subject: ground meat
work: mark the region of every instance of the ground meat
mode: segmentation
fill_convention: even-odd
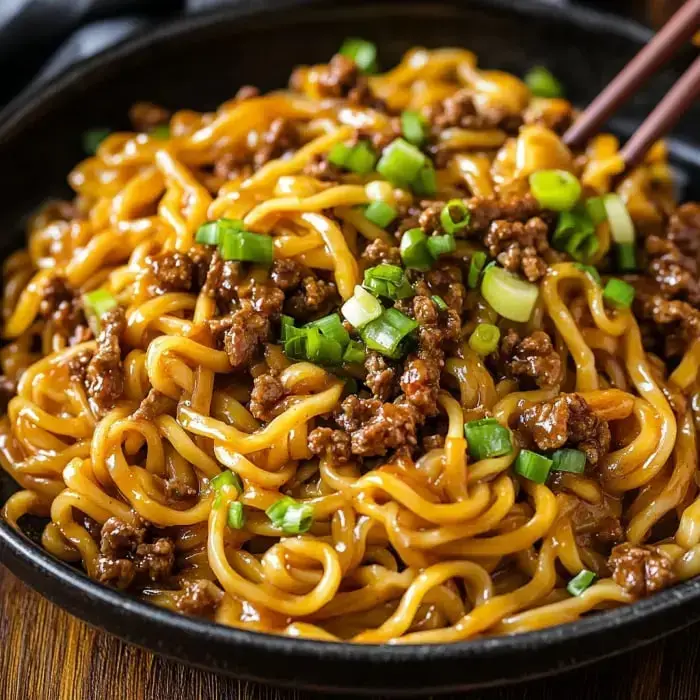
[[[300,289],[286,300],[285,309],[288,314],[299,320],[306,320],[327,314],[339,304],[339,299],[335,283],[319,279],[312,275],[303,278]]]
[[[253,161],[256,167],[259,168],[270,160],[277,158],[281,156],[288,151],[296,148],[299,144],[299,135],[292,122],[284,118],[278,118],[273,120],[269,127],[262,136],[261,143],[253,157]]]
[[[68,342],[71,346],[88,340],[93,336],[85,317],[80,294],[71,288],[64,277],[60,275],[52,275],[42,289],[39,310],[40,316],[53,324],[54,331]]]
[[[328,161],[327,154],[316,154],[305,166],[303,169],[304,174],[325,182],[336,182],[340,180],[343,174],[342,170]]]
[[[134,558],[137,574],[140,574],[153,582],[163,581],[170,577],[175,561],[175,546],[170,538],[159,538],[151,544],[142,544],[138,545]]]
[[[693,260],[700,266],[700,204],[693,202],[688,202],[679,207],[670,218],[667,233],[668,240],[675,244],[682,254]]]
[[[349,102],[358,106],[367,106],[379,108],[383,107],[382,103],[376,99],[371,90],[367,78],[362,75],[353,60],[341,54],[335,54],[326,68],[321,72],[318,82],[318,87],[321,97],[336,98],[346,98]]]
[[[695,306],[700,305],[700,281],[698,281],[698,266],[695,259],[683,254],[677,245],[668,240],[652,235],[646,239],[646,250],[649,256],[649,274],[658,284],[663,295],[670,299],[678,299],[688,301]]]
[[[324,427],[319,427],[311,431],[308,440],[308,448],[314,454],[327,459],[333,463],[346,463],[350,461],[352,457],[351,438],[345,431]]]
[[[405,369],[400,380],[400,386],[405,395],[407,401],[419,411],[422,416],[431,416],[437,413],[437,401],[440,385],[440,376],[443,360],[428,356],[424,356],[420,354],[410,356],[405,365]]]
[[[489,228],[492,222],[499,220],[516,221],[525,222],[534,217],[542,217],[542,208],[534,197],[529,193],[519,197],[512,197],[505,200],[501,200],[491,197],[483,198],[475,197],[465,200],[465,204],[470,212],[470,220],[469,225],[466,229],[462,229],[464,235],[471,233],[485,233]]]
[[[218,251],[213,254],[203,287],[206,294],[211,297],[216,299],[219,304],[224,308],[228,308],[231,302],[237,298],[237,291],[239,283],[243,276],[241,263],[236,261],[224,261]]]
[[[446,129],[457,127],[467,129],[484,129],[501,128],[514,134],[522,123],[522,118],[518,115],[511,114],[502,109],[479,109],[474,101],[471,89],[466,88],[456,92],[428,110],[427,117],[433,131],[436,135]]]
[[[406,447],[412,448],[417,445],[416,431],[417,417],[415,409],[411,406],[406,404],[382,403],[372,417],[351,434],[351,449],[353,454],[363,456],[382,456],[387,454],[388,450]]]
[[[79,384],[85,384],[87,369],[93,354],[90,352],[84,351],[71,357],[68,362],[68,372],[70,380]]]
[[[545,103],[536,107],[532,105],[523,114],[525,124],[530,125],[541,125],[553,131],[559,135],[563,135],[571,125],[575,118],[575,111],[572,105],[564,100],[556,100],[555,103]]]
[[[181,480],[174,477],[171,477],[164,481],[164,489],[166,497],[168,503],[172,504],[176,504],[183,500],[195,497],[198,493],[197,489],[193,487]]]
[[[301,283],[304,269],[302,265],[293,259],[283,258],[274,260],[271,268],[270,277],[271,281],[281,290],[285,292],[298,288]]]
[[[102,329],[97,340],[97,349],[87,367],[86,374],[86,386],[89,397],[96,403],[100,412],[105,412],[113,408],[114,404],[122,395],[124,388],[124,373],[121,360],[120,337],[124,331],[126,325],[123,307],[115,307],[101,318]]]
[[[247,366],[252,360],[260,346],[270,336],[270,320],[247,304],[230,316],[230,326],[224,333],[224,348],[234,369],[241,369]]]
[[[458,265],[445,261],[438,260],[432,268],[423,275],[422,279],[418,279],[414,285],[418,297],[428,298],[434,295],[440,296],[446,303],[451,310],[460,315],[464,309],[467,297],[466,287],[463,283],[463,273]],[[438,312],[434,304],[428,305],[422,301],[413,303],[423,303],[423,310],[427,311],[432,307],[431,314]],[[416,318],[422,324],[428,320]]]
[[[444,447],[445,443],[445,435],[439,434],[433,434],[431,435],[427,435],[423,437],[422,442],[423,451],[427,453],[428,452],[435,449],[440,449]]]
[[[223,592],[213,582],[206,580],[187,581],[182,594],[177,601],[176,606],[179,611],[187,614],[199,616],[209,616],[213,614],[221,601],[223,597]]]
[[[548,228],[545,222],[539,217],[532,217],[525,223],[500,219],[493,221],[490,226],[484,242],[489,251],[490,256],[495,258],[505,268],[513,272],[521,271],[529,281],[536,281],[545,275],[547,268],[547,263],[541,257],[549,248],[548,239]]]
[[[286,391],[279,379],[270,373],[255,376],[253,389],[251,393],[250,400],[249,409],[254,417],[265,422],[269,422],[274,416],[273,410],[281,399],[286,395]]]
[[[348,432],[352,432],[357,430],[377,412],[382,402],[376,399],[361,399],[356,394],[351,394],[344,400],[339,408],[336,412],[334,418],[339,427]]]
[[[249,151],[240,150],[235,152],[227,152],[222,154],[215,159],[213,171],[215,176],[224,180],[230,180],[248,177],[253,174],[253,166],[251,162],[251,155]]]
[[[361,260],[369,267],[375,266],[381,263],[386,263],[401,266],[402,262],[398,246],[392,246],[379,239],[376,239],[368,244],[361,255]]]
[[[154,128],[168,123],[170,116],[170,112],[166,109],[160,106],[150,102],[137,102],[129,109],[129,119],[136,131],[143,132],[149,132]]]
[[[263,282],[252,282],[254,283],[239,286],[238,290],[239,298],[243,300],[247,300],[254,309],[263,315],[274,319],[279,317],[282,310],[282,306],[285,300],[285,295],[283,291],[272,284],[268,284]]]
[[[430,355],[443,355],[444,351],[452,348],[461,337],[461,322],[459,314],[451,307],[441,312],[433,300],[426,296],[418,294],[413,299],[413,316],[419,324],[418,334],[419,342],[419,354],[425,358]],[[449,294],[442,298],[447,301]],[[434,283],[433,287],[440,287]]]
[[[388,401],[395,397],[398,387],[396,366],[379,353],[374,351],[367,351],[364,365],[367,372],[365,383],[372,393],[374,397],[382,401]]]
[[[615,582],[629,593],[636,597],[643,597],[659,591],[671,585],[676,579],[673,569],[673,562],[659,547],[638,545],[627,542],[613,548],[608,564],[613,572],[612,577]]]
[[[700,337],[700,311],[686,302],[680,301],[670,301],[660,294],[650,295],[641,292],[635,300],[635,314],[643,321],[642,326],[645,347],[656,350],[658,347],[666,358],[676,357],[684,353],[692,341]]]
[[[120,590],[124,590],[128,588],[134,580],[136,573],[136,569],[133,561],[126,559],[114,559],[100,556],[98,559],[96,569],[96,577],[99,582],[112,584]]]
[[[533,388],[533,384],[541,388],[555,385],[561,380],[562,368],[561,358],[554,348],[550,335],[543,331],[536,331],[522,340],[516,330],[510,329],[501,340],[497,361],[497,368],[503,375],[518,381],[524,389]]]
[[[130,525],[116,517],[111,517],[103,525],[100,536],[100,552],[97,565],[97,579],[102,582],[108,582],[121,589],[127,588],[133,581],[136,575],[136,568],[133,559],[138,547],[143,544],[147,531],[147,524],[139,519],[135,525]]]
[[[192,288],[195,271],[195,267],[189,255],[177,252],[159,254],[150,261],[150,266],[157,283],[156,293],[160,294],[169,292],[188,291]]]
[[[131,419],[138,420],[152,421],[158,416],[168,413],[173,414],[176,408],[177,402],[166,395],[157,390],[152,388],[149,391],[146,397],[141,403],[136,411],[132,414]]]
[[[611,440],[610,430],[607,422],[594,414],[586,402],[578,393],[560,395],[553,399],[537,403],[523,411],[519,419],[519,426],[522,430],[521,435],[527,443],[533,443],[539,450],[548,451],[558,449],[566,445],[577,448],[585,453],[589,463],[594,467],[608,451]]]

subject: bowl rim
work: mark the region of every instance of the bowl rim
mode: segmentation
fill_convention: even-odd
[[[163,609],[89,579],[83,572],[56,558],[0,519],[0,563],[5,563],[27,583],[63,607],[61,594],[48,593],[48,586],[35,584],[26,572],[29,568],[47,576],[51,583],[66,587],[72,595],[86,596],[95,604],[156,624],[166,634],[182,634],[225,645],[244,645],[250,649],[318,659],[370,663],[445,660],[478,660],[496,656],[506,657],[532,651],[544,652],[566,642],[580,642],[630,626],[635,622],[659,618],[675,607],[700,600],[700,578],[688,581],[632,604],[552,627],[508,636],[484,637],[446,644],[418,644],[412,645],[332,643],[237,629]],[[21,129],[24,121],[39,116],[42,110],[50,109],[53,100],[86,78],[94,79],[99,69],[139,53],[155,45],[172,41],[181,36],[205,30],[218,22],[244,19],[279,27],[272,12],[253,8],[230,7],[170,21],[72,66],[50,82],[17,96],[0,114],[0,144],[10,141]],[[556,6],[544,0],[474,0],[469,7],[499,8],[526,15],[546,15],[550,19],[593,29],[603,27],[609,32],[637,41],[646,41],[652,32],[631,20],[588,8]],[[304,7],[314,13],[304,21],[339,18],[350,12],[356,19],[359,13],[397,11],[393,2],[379,2],[360,8],[319,8],[317,0],[302,0]],[[400,11],[418,16],[425,12],[459,13],[461,9],[444,4],[410,0]],[[92,616],[72,605],[65,604],[71,613],[90,623],[99,625]],[[620,652],[632,649],[661,636],[666,632],[622,645]],[[689,613],[683,625],[676,625],[670,632],[700,619],[700,609],[693,614]],[[133,642],[127,635],[107,623],[104,628]],[[568,666],[585,664],[588,658]],[[295,3],[285,0],[286,8]],[[157,650],[168,655],[168,650]]]

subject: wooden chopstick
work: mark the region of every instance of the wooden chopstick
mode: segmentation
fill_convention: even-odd
[[[700,95],[700,56],[691,65],[634,133],[619,152],[627,168],[631,168],[639,164],[650,147],[668,131],[672,128],[684,113]]]
[[[688,0],[653,38],[623,69],[591,103],[564,134],[563,140],[569,147],[580,147],[593,136],[620,106],[627,102],[652,74],[666,63],[694,34],[700,25],[700,0]],[[669,104],[665,109],[673,110],[673,105]],[[632,153],[638,155],[638,146]]]

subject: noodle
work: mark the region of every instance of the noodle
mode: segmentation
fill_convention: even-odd
[[[413,50],[385,74],[365,76],[347,56],[295,71],[290,89],[261,96],[247,88],[211,114],[179,111],[160,127],[136,122],[134,132],[111,133],[69,176],[75,200],[48,203],[29,221],[27,246],[4,263],[2,382],[8,405],[0,423],[0,465],[19,486],[1,510],[5,521],[20,530],[27,514],[45,519],[41,545],[61,560],[82,565],[89,576],[170,609],[238,628],[320,640],[365,643],[442,643],[540,629],[633,601],[700,572],[700,508],[697,425],[700,324],[697,264],[683,243],[700,234],[698,205],[673,202],[665,150],[657,145],[639,168],[622,177],[617,139],[599,134],[579,153],[571,153],[559,137],[575,113],[565,99],[536,97],[518,77],[479,69],[474,55],[461,49]],[[541,202],[532,176],[552,168],[584,187],[566,211],[591,225],[592,246],[588,260],[561,238],[561,215]],[[618,269],[619,219],[593,220],[587,208],[595,195],[611,193],[632,218],[639,275]],[[408,141],[403,170],[417,164],[416,175],[405,182],[386,165],[401,128]],[[486,279],[516,272],[523,293],[488,295]],[[406,330],[390,348],[388,343],[390,310]],[[613,297],[610,280],[636,292],[634,303]],[[534,297],[524,316],[513,311],[528,293]]]

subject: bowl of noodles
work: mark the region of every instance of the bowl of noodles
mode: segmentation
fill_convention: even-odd
[[[477,3],[468,9],[404,4],[310,11],[295,19],[289,12],[227,13],[182,21],[89,60],[13,110],[0,128],[0,154],[18,166],[1,174],[5,231],[25,231],[3,239],[3,416],[0,420],[0,556],[18,576],[73,613],[127,639],[179,659],[239,676],[316,688],[419,692],[471,687],[537,676],[633,647],[696,620],[700,595],[696,425],[700,320],[697,264],[700,208],[691,198],[695,152],[690,142],[658,143],[635,170],[621,174],[618,136],[603,132],[573,152],[561,141],[577,110],[647,37],[638,26],[584,11],[543,13],[540,3]],[[650,89],[650,100],[676,75],[671,67]],[[620,124],[633,124],[645,106],[636,103]],[[595,30],[597,46],[578,56]]]

